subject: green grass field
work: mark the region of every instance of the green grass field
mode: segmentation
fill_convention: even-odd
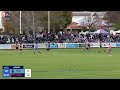
[[[44,51],[45,50],[41,50],[42,54],[36,53],[34,56],[33,51],[34,50],[24,50],[22,55],[19,52],[15,53],[15,51],[5,50],[0,50],[0,70],[1,76],[0,74],[0,79],[4,79],[2,77],[2,66],[5,65],[21,65],[25,67],[27,69],[32,69],[32,75],[31,79],[120,79],[120,48],[113,48],[112,51],[112,56],[110,56],[106,53],[105,53],[103,49],[101,49],[101,53],[98,53],[98,49],[94,49],[90,51],[82,51],[79,49],[52,49],[52,54],[50,54],[50,53],[46,55]]]

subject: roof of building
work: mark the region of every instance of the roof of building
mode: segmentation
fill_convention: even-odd
[[[104,17],[104,16],[106,12],[91,12],[86,11],[82,12],[72,12],[73,16],[91,16],[98,15],[100,17]]]
[[[106,13],[107,12],[96,12],[96,13],[99,17],[103,18]]]
[[[73,22],[66,28],[71,29],[72,28],[73,29],[80,28],[80,26],[76,26],[79,24],[77,22]]]
[[[88,12],[84,11],[86,12],[72,12],[73,16],[90,16],[95,14],[95,12]]]

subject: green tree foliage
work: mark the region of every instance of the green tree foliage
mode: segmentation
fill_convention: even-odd
[[[66,28],[68,24],[69,25],[71,23],[72,17],[72,12],[70,11],[51,11],[50,14],[50,23],[51,21],[50,25],[52,29],[62,28]],[[39,27],[47,30],[48,26],[48,12],[46,11],[34,11],[34,15],[35,27],[36,32],[40,30],[38,29]],[[22,11],[22,22],[21,20],[22,24],[22,31],[25,31],[26,35],[27,34],[31,31],[33,30],[33,16],[32,11]],[[11,15],[9,23],[10,21],[12,25],[13,24],[14,29],[15,27],[15,32],[18,32],[19,34],[20,24],[20,12],[18,11],[11,11]],[[6,25],[3,26],[6,28]],[[7,22],[6,20],[3,22]]]
[[[52,29],[55,29],[66,28],[68,24],[69,25],[71,23],[72,19],[72,12],[68,11],[51,11],[50,14],[50,25]],[[48,13],[49,12],[45,12],[41,14],[44,14],[40,16],[42,16],[40,20],[41,20],[41,23],[44,28],[47,29],[48,23],[48,15],[47,17]]]
[[[15,30],[15,29],[12,23],[10,22],[6,22],[4,23],[5,31],[5,32],[10,33],[16,33]]]
[[[63,11],[63,17],[64,17],[66,22],[67,22],[64,27],[68,27],[66,26],[69,25],[72,21],[72,12],[70,11]]]
[[[114,25],[114,29],[115,31],[120,30],[120,22],[116,22],[115,27]]]
[[[114,26],[115,30],[119,30],[120,28],[120,11],[108,11],[105,16],[104,19],[107,20],[108,25],[110,23],[114,23]]]

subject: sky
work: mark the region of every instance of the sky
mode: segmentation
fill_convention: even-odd
[[[73,16],[72,19],[73,22],[75,22],[79,23],[83,21],[84,17],[80,16]]]
[[[79,24],[80,25],[84,23],[82,22],[86,23],[84,21],[85,17],[83,16],[73,16],[72,18],[72,22],[75,22]],[[105,25],[105,21],[103,20],[102,19],[102,24]],[[93,20],[90,21],[93,22]],[[88,23],[88,22],[87,21],[87,23]]]

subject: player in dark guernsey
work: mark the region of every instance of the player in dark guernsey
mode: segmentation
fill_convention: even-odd
[[[100,53],[100,49],[102,48],[102,44],[100,42],[98,53]]]
[[[90,50],[90,43],[88,43],[88,47]]]
[[[22,41],[21,43],[20,41],[19,46],[20,53],[23,53],[21,52],[22,50]]]
[[[88,43],[86,49],[89,50],[90,50],[90,43]]]
[[[99,54],[102,47],[102,35],[100,33],[98,36],[100,44],[99,43],[99,48],[98,52]]]
[[[19,44],[20,43],[16,42],[16,51],[19,50]]]

